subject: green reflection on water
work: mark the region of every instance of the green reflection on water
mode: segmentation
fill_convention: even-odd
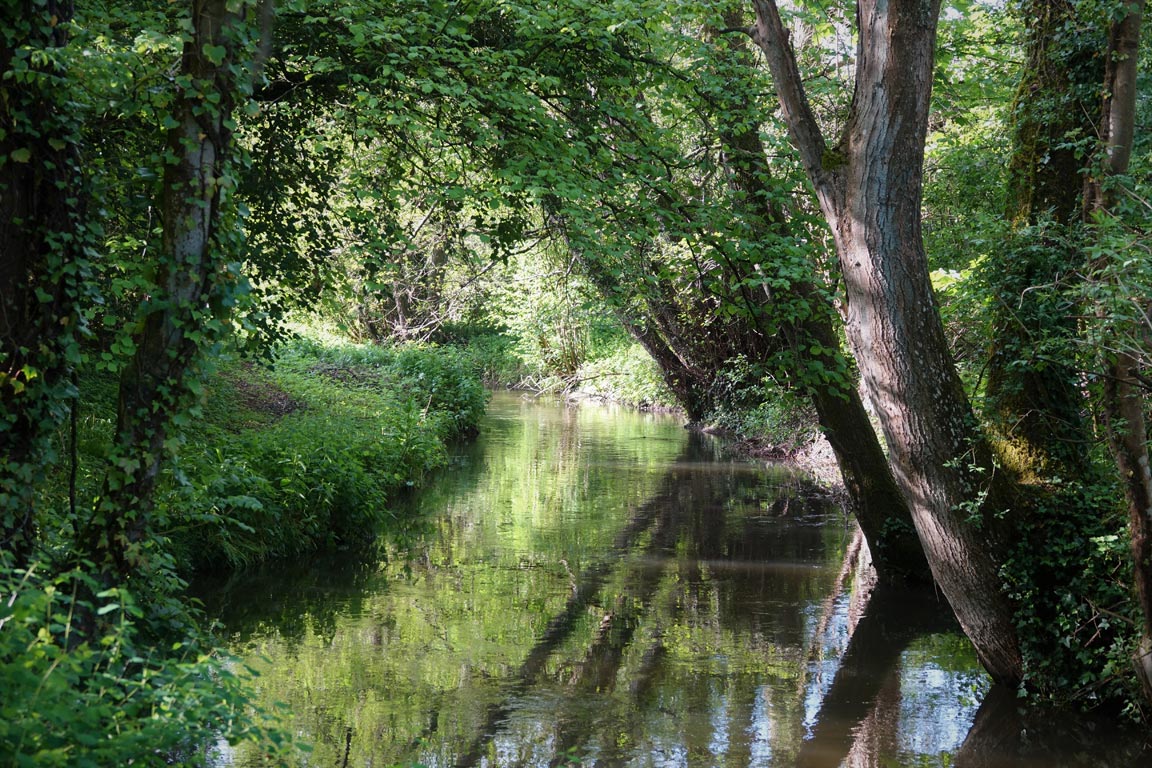
[[[708,438],[684,431],[673,419],[608,408],[545,406],[498,393],[477,444],[462,449],[456,463],[415,500],[425,530],[390,544],[371,563],[329,563],[268,573],[241,582],[209,598],[231,633],[231,650],[263,673],[257,682],[264,700],[285,702],[298,732],[315,746],[301,764],[373,766],[561,765],[580,762],[602,765],[790,765],[838,752],[844,733],[857,733],[863,716],[847,705],[843,728],[816,728],[836,715],[834,677],[855,623],[852,576],[840,574],[849,534],[841,512],[821,501],[793,474],[722,459]],[[895,740],[910,760],[955,751],[977,704],[974,699],[950,714],[954,725],[922,743]],[[961,643],[940,673],[979,677],[970,651]],[[898,660],[909,634],[889,664],[924,667],[914,647]],[[239,752],[224,756],[236,765],[256,764],[258,756]],[[876,679],[882,694],[892,677],[884,667]]]

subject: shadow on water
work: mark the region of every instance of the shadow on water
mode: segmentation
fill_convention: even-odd
[[[797,756],[796,765],[801,768],[837,768],[863,745],[874,751],[882,745],[892,746],[881,730],[895,731],[896,724],[883,722],[886,699],[899,698],[899,671],[901,660],[913,641],[933,634],[959,631],[950,611],[934,591],[879,584],[866,599],[866,606],[851,632],[847,646],[841,657],[832,683],[823,697],[810,736],[803,743]]]
[[[701,561],[736,574],[733,585],[742,577],[763,578],[761,567],[747,568],[752,562],[808,570],[806,561],[794,562],[790,549],[799,546],[807,553],[823,549],[819,529],[813,526],[807,539],[752,536],[748,526],[731,530],[726,516],[734,498],[748,504],[770,501],[776,511],[791,507],[801,516],[812,503],[803,496],[786,505],[775,493],[764,500],[753,491],[765,491],[761,474],[748,466],[732,465],[701,471],[701,462],[711,462],[715,456],[712,439],[688,432],[686,445],[651,498],[636,508],[604,557],[581,574],[563,611],[554,616],[497,702],[490,706],[476,737],[455,761],[456,768],[470,768],[485,762],[492,740],[509,725],[510,719],[546,669],[548,660],[570,636],[593,603],[602,614],[586,649],[557,676],[575,696],[556,703],[555,753],[548,765],[563,765],[606,724],[588,716],[580,704],[613,691],[625,657],[671,568],[689,591],[676,599],[699,598]],[[630,681],[629,694],[638,700],[653,684],[666,651],[657,636],[643,652],[643,662]],[[802,625],[797,616],[789,632],[799,634]]]
[[[1152,765],[1152,751],[1147,734],[1136,733],[1104,718],[1091,718],[1074,713],[1024,709],[1013,690],[994,687],[984,698],[963,744],[955,756],[955,768],[1145,768]]]
[[[1149,763],[1137,740],[1076,721],[1063,724],[1017,711],[1015,698],[992,690],[937,594],[872,586],[864,552],[836,509],[794,474],[723,459],[710,439],[654,418],[550,407],[497,397],[481,438],[435,485],[416,499],[426,525],[410,538],[386,541],[377,556],[365,560],[343,557],[301,568],[262,572],[204,596],[231,631],[233,652],[263,670],[258,682],[267,701],[286,701],[297,729],[316,746],[303,765],[422,765],[436,768],[527,766],[869,766],[1135,766]],[[238,750],[222,755],[221,764],[256,765],[260,757]]]

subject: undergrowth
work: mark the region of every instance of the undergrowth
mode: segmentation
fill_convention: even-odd
[[[274,712],[261,710],[250,696],[247,679],[251,672],[212,650],[193,617],[170,596],[164,605],[141,606],[127,588],[105,588],[84,572],[74,569],[52,575],[34,567],[26,571],[0,568],[0,697],[0,766],[48,768],[55,766],[90,768],[125,765],[210,765],[213,745],[251,743],[272,764],[281,763],[296,746]],[[156,625],[161,614],[166,614],[164,630]],[[173,625],[173,612],[183,617]]]
[[[355,545],[372,539],[391,516],[389,502],[399,493],[420,483],[429,471],[445,463],[447,443],[474,431],[486,405],[486,394],[479,379],[464,361],[436,346],[387,347],[299,338],[281,351],[272,367],[234,366],[221,372],[210,396],[231,403],[229,410],[208,409],[206,422],[194,432],[182,454],[166,503],[185,512],[185,523],[171,534],[178,560],[197,570],[247,566],[269,559],[289,557],[316,550]],[[249,394],[247,403],[237,394],[240,383]],[[252,389],[263,393],[263,401],[251,398]],[[267,413],[270,402],[277,412]]]

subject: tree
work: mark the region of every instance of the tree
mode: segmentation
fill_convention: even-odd
[[[1145,417],[1148,386],[1142,372],[1147,366],[1152,340],[1148,326],[1152,311],[1147,295],[1130,297],[1124,304],[1135,305],[1136,313],[1120,318],[1106,342],[1102,409],[1110,448],[1119,473],[1128,508],[1136,599],[1142,618],[1139,643],[1133,660],[1147,700],[1152,702],[1152,472],[1148,451],[1149,432]],[[1128,171],[1136,133],[1136,103],[1138,55],[1144,0],[1125,0],[1112,16],[1108,36],[1100,128],[1100,167],[1088,178],[1087,201],[1091,214],[1101,223],[1114,212],[1122,178]],[[1104,279],[1113,283],[1112,290],[1122,291],[1117,273],[1104,271]]]
[[[916,539],[910,510],[899,490],[861,398],[853,368],[844,357],[834,322],[836,315],[826,288],[816,286],[814,269],[795,277],[789,289],[809,309],[776,322],[798,365],[777,377],[810,398],[822,431],[834,451],[853,511],[868,543],[878,573],[882,579],[927,580],[928,573],[923,551]],[[788,235],[785,217],[775,205],[767,152],[756,125],[735,103],[720,103],[716,119],[721,147],[726,156],[731,183],[737,193],[737,203],[758,235],[753,241],[771,244],[775,238]],[[751,66],[736,38],[729,37],[730,55],[736,72],[746,72]],[[735,28],[742,22],[743,14],[731,12],[725,18],[726,27]],[[767,249],[750,255],[770,263],[774,257]],[[839,374],[822,378],[811,374],[815,371]]]
[[[615,308],[622,322],[658,363],[668,385],[694,422],[715,417],[717,410],[745,405],[737,401],[750,392],[762,397],[769,379],[814,406],[819,424],[837,454],[855,513],[866,533],[879,572],[886,578],[927,578],[927,568],[907,510],[855,386],[855,371],[840,350],[831,298],[817,275],[823,262],[818,244],[826,241],[814,218],[794,198],[795,177],[773,174],[759,130],[766,114],[754,97],[761,85],[737,39],[706,30],[696,40],[680,31],[703,22],[692,12],[666,20],[663,35],[634,40],[616,33],[605,46],[597,69],[591,73],[564,62],[563,47],[532,60],[563,83],[562,126],[595,162],[573,163],[564,179],[581,192],[568,200],[555,193],[544,200],[549,222],[564,238],[578,265]],[[696,63],[691,73],[663,62],[683,57]],[[638,61],[646,66],[644,76],[634,75]],[[651,170],[636,175],[637,165]]]
[[[897,481],[904,493],[935,578],[989,673],[999,682],[1015,684],[1023,678],[1023,663],[1013,621],[1013,606],[1002,589],[999,573],[1005,545],[1002,516],[1014,491],[1011,480],[996,470],[989,446],[979,428],[949,352],[929,277],[920,226],[922,171],[939,3],[862,1],[858,7],[855,89],[846,124],[838,141],[830,146],[813,116],[791,44],[774,1],[753,0],[758,20],[752,36],[766,55],[787,127],[833,234],[847,295],[847,334],[863,376],[866,391],[879,416]]]
[[[28,3],[6,3],[0,14],[0,70],[5,74],[0,83],[0,414],[0,551],[11,553],[16,565],[27,565],[37,536],[36,489],[56,456],[50,439],[72,409],[76,394],[71,372],[78,360],[77,331],[80,321],[77,305],[87,271],[91,229],[85,220],[86,180],[81,172],[78,148],[79,128],[70,103],[67,65],[63,55],[73,10],[71,1],[44,0]]]
[[[237,100],[251,89],[255,52],[264,45],[259,30],[270,25],[271,1],[238,5],[228,0],[192,0],[189,36],[185,40],[172,112],[163,182],[161,251],[154,292],[140,307],[133,355],[121,374],[114,450],[101,494],[92,515],[79,532],[79,549],[114,576],[127,577],[149,565],[144,549],[151,526],[153,498],[162,460],[173,450],[200,388],[204,355],[227,331],[226,317],[241,287],[238,264],[231,258],[238,236],[228,198],[235,184],[235,150],[232,137]]]
[[[1034,482],[1056,476],[1066,481],[1086,478],[1089,472],[1085,445],[1091,440],[1084,418],[1084,395],[1072,362],[1076,325],[1071,286],[1081,261],[1070,229],[1081,217],[1084,142],[1094,133],[1099,107],[1100,41],[1090,25],[1081,25],[1077,4],[1068,0],[1036,0],[1024,3],[1021,12],[1027,24],[1026,57],[1013,110],[1013,153],[1009,163],[1006,217],[1016,232],[1007,245],[1012,251],[987,265],[993,324],[986,388],[987,411],[1002,442],[997,451],[1006,465],[1023,478]]]

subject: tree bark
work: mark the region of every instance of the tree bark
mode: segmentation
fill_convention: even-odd
[[[186,417],[197,396],[203,353],[221,333],[213,328],[220,289],[231,279],[225,267],[229,255],[223,252],[221,206],[231,170],[232,150],[231,123],[235,103],[242,87],[243,63],[236,58],[245,41],[246,5],[230,11],[230,0],[192,0],[191,33],[184,45],[173,115],[176,124],[168,135],[169,162],[164,173],[162,208],[162,244],[156,291],[145,307],[134,355],[121,375],[114,454],[93,519],[81,534],[80,548],[106,570],[125,578],[147,565],[141,544],[150,529],[157,479],[179,416]]]
[[[1152,703],[1152,470],[1149,463],[1148,426],[1145,417],[1146,396],[1139,375],[1149,353],[1148,332],[1137,320],[1134,327],[1121,327],[1110,345],[1117,350],[1105,362],[1103,414],[1111,451],[1120,475],[1128,507],[1136,599],[1142,615],[1141,636],[1134,660],[1134,665],[1146,699]],[[1123,15],[1109,30],[1100,134],[1102,138],[1103,163],[1100,173],[1089,178],[1087,194],[1091,211],[1108,216],[1114,205],[1114,193],[1108,186],[1109,178],[1127,174],[1136,129],[1136,100],[1139,42],[1145,0],[1127,0]],[[1135,297],[1145,324],[1152,316],[1152,305],[1146,297]],[[1121,338],[1126,332],[1132,339]]]
[[[767,56],[783,114],[834,237],[847,292],[847,334],[884,431],[896,480],[904,493],[935,578],[990,675],[999,682],[1017,685],[1023,677],[1022,658],[1013,622],[1013,606],[1003,590],[999,574],[1004,542],[999,518],[1012,491],[1011,483],[997,471],[950,356],[929,277],[920,226],[922,171],[938,11],[938,2],[860,0],[855,95],[840,145],[829,149],[809,108],[795,58],[777,8],[771,0],[753,0],[758,20],[753,36]]]

